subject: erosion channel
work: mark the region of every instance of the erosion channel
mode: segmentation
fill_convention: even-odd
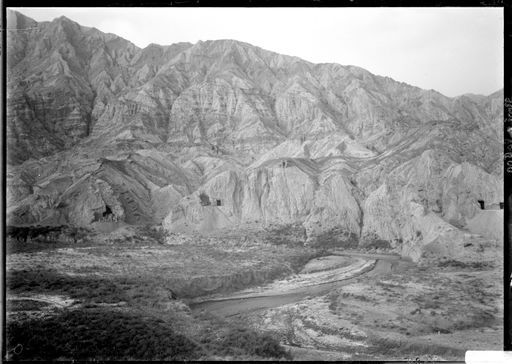
[[[339,263],[349,263],[348,266],[338,267],[334,265],[323,270],[307,271],[307,267],[299,274],[290,279],[280,281],[254,289],[246,290],[229,295],[218,297],[211,297],[192,300],[188,303],[192,310],[207,311],[221,316],[228,317],[259,310],[273,308],[292,303],[298,302],[306,298],[324,295],[335,289],[354,282],[358,278],[371,279],[375,276],[399,270],[406,265],[411,265],[411,262],[396,255],[386,254],[366,254],[362,253],[333,251],[330,256],[314,259],[309,263],[318,264],[319,259],[325,260],[326,258]]]

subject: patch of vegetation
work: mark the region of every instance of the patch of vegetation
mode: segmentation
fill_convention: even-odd
[[[453,328],[455,330],[463,330],[477,328],[481,328],[491,326],[497,322],[500,322],[495,315],[490,310],[478,309],[473,309],[472,312],[468,313],[467,317],[463,320],[454,323]]]
[[[369,302],[374,301],[366,296],[362,295],[358,295],[345,292],[343,295],[344,299],[346,297],[350,297],[351,299],[358,300],[364,302]]]
[[[111,311],[100,309],[67,310],[60,315],[20,322],[10,322],[7,326],[7,349],[11,354],[13,360],[64,360],[68,359],[89,360],[187,360],[198,358],[201,354],[200,347],[188,338],[176,332],[167,324],[163,320],[138,313],[131,313]]]
[[[81,246],[90,244],[89,238],[91,233],[88,229],[79,227],[63,226],[41,226],[40,225],[23,227],[11,226],[6,226],[6,249],[9,254],[31,252],[51,248],[70,246]]]
[[[379,281],[376,282],[377,285],[383,287],[384,289],[395,288],[403,289],[404,287],[404,286],[400,284],[396,284],[388,282],[384,282],[379,280]]]
[[[50,306],[50,304],[46,302],[45,302],[30,300],[22,299],[24,300],[17,300],[7,301],[6,305],[7,311],[15,312],[16,311],[39,311],[43,308]]]
[[[254,355],[265,358],[280,358],[291,359],[290,355],[286,351],[275,338],[268,334],[261,334],[251,329],[247,328],[238,327],[236,328],[231,328],[220,337],[219,345],[217,351],[225,355],[241,355],[245,354]]]
[[[321,333],[321,335],[331,335],[341,337],[353,341],[359,341],[359,342],[363,341],[367,338],[362,335],[351,333],[350,329],[344,328],[340,328],[333,326],[322,325],[318,325],[314,319],[302,318],[302,323],[305,328],[308,328]]]
[[[477,270],[484,270],[493,268],[493,266],[492,262],[479,261],[469,262],[464,262],[451,259],[446,259],[448,260],[443,260],[438,263],[438,266],[443,268],[448,267],[464,269]]]
[[[209,197],[205,192],[201,192],[199,195],[200,202],[202,206],[207,206],[211,205],[211,202]]]
[[[363,245],[363,248],[368,249],[378,249],[387,250],[392,249],[390,242],[386,240],[379,239],[375,239],[367,242]]]
[[[292,358],[288,351],[282,346],[277,338],[268,333],[261,333],[247,327],[246,323],[235,321],[226,321],[208,314],[201,317],[207,325],[209,329],[201,332],[200,342],[207,351],[212,355],[221,356],[246,357],[252,357],[282,359],[290,360]]]
[[[291,224],[275,225],[270,228],[263,233],[263,238],[262,240],[273,245],[279,246],[282,245],[292,247],[302,246],[306,240],[306,236],[305,229],[301,224],[297,223],[295,224]]]
[[[47,260],[42,256],[32,256],[27,258],[36,262],[27,267],[18,262],[10,270],[8,276],[8,290],[31,292],[40,291],[52,293],[62,293],[69,296],[90,301],[108,303],[130,299],[146,300],[148,304],[158,304],[159,296],[165,296],[165,291],[172,290],[181,298],[186,297],[192,298],[205,294],[228,292],[278,279],[301,270],[308,260],[323,254],[317,250],[301,247],[272,246],[258,241],[248,247],[240,246],[240,241],[196,242],[171,247],[157,244],[150,249],[145,249],[152,239],[144,239],[145,243],[142,248],[136,243],[130,244],[130,249],[126,249],[127,242],[119,242],[123,249],[114,243],[90,246],[84,253],[88,260],[84,264],[74,260],[77,256],[68,252],[59,252]],[[215,283],[209,278],[214,276]],[[218,287],[212,291],[212,285]]]
[[[52,270],[34,270],[32,271],[15,271],[7,273],[7,291],[13,293],[42,293],[63,294],[85,303],[112,303],[127,302],[148,307],[154,307],[162,305],[177,297],[169,286],[171,283],[164,280],[160,277],[113,277],[109,279],[99,277],[94,275],[82,276],[68,276]]]
[[[339,293],[335,290],[333,291],[331,291],[326,297],[329,303],[328,307],[331,312],[335,314],[337,312],[338,302]]]
[[[48,240],[57,237],[61,234],[64,234],[72,239],[76,240],[84,236],[88,233],[88,229],[68,226],[45,226],[38,225],[34,226],[26,226],[22,227],[16,226],[6,226],[6,235],[20,241],[26,242],[29,239],[39,238],[42,240]]]
[[[374,338],[370,341],[372,345],[367,349],[368,353],[373,355],[378,358],[382,358],[383,357],[387,359],[394,358],[401,359],[405,357],[409,357],[421,359],[422,357],[436,355],[444,358],[457,359],[464,358],[465,350],[444,346],[427,343],[417,343],[405,341],[401,341],[385,338]],[[421,353],[421,357],[419,357],[419,353]]]
[[[160,244],[165,244],[167,235],[169,234],[167,232],[163,227],[159,226],[145,225],[139,228],[139,233],[143,236],[147,238],[149,238],[155,241]]]
[[[341,228],[335,228],[318,235],[315,239],[315,243],[311,246],[318,248],[322,248],[327,249],[331,248],[354,249],[358,247],[359,240],[356,234],[348,232]]]
[[[431,328],[431,332],[433,333],[446,334],[450,334],[453,332],[448,328],[446,328],[434,326]]]

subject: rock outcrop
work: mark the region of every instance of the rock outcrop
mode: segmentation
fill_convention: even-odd
[[[457,252],[469,226],[479,226],[479,199],[491,204],[503,201],[502,140],[502,90],[488,96],[468,95],[451,98],[376,75],[358,67],[333,64],[314,64],[295,57],[285,56],[234,40],[204,41],[163,46],[152,44],[142,49],[117,36],[82,26],[64,17],[39,23],[16,12],[8,12],[8,27],[20,30],[9,32],[7,39],[8,94],[7,99],[7,218],[10,225],[43,224],[86,226],[95,223],[161,224],[170,231],[207,231],[246,224],[303,224],[305,243],[321,243],[326,237],[362,245],[380,241],[417,260],[426,248],[439,245],[450,254]],[[201,205],[200,193],[208,194],[211,205]]]

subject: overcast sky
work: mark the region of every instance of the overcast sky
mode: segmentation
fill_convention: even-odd
[[[297,56],[315,63],[329,62],[362,67],[375,74],[382,75],[426,89],[434,89],[448,96],[456,96],[466,93],[489,94],[503,87],[503,8],[251,8],[14,8],[37,21],[47,21],[63,15],[83,25],[97,28],[105,32],[115,33],[141,47],[154,43],[165,45],[184,41],[194,43],[199,40],[234,39],[250,43],[279,53]]]

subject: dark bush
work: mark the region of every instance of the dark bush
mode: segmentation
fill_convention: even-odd
[[[84,277],[75,277],[64,275],[54,271],[48,270],[36,270],[27,272],[19,271],[8,272],[6,279],[7,292],[23,292],[29,290],[34,290],[40,292],[49,292],[59,294],[64,293],[75,299],[82,300],[88,302],[99,302],[114,303],[129,300],[126,292],[120,284],[114,280],[109,280],[94,276]]]
[[[160,244],[164,244],[166,241],[167,234],[166,230],[162,227],[160,226],[156,226],[146,225],[142,227],[139,230],[142,236],[149,238],[155,241]]]
[[[23,252],[37,251],[50,248],[88,244],[89,242],[90,231],[84,227],[62,226],[27,226],[23,227],[15,226],[6,226],[6,246],[8,254]]]
[[[199,195],[200,202],[202,206],[207,206],[211,205],[210,199],[208,195],[206,193],[202,192]]]
[[[380,239],[375,239],[364,244],[364,248],[369,249],[381,249],[385,250],[390,249],[392,248],[389,241]]]
[[[318,248],[332,248],[353,249],[358,247],[358,237],[354,233],[350,233],[346,231],[341,228],[335,228],[321,234],[317,236],[312,246]]]
[[[448,260],[439,261],[438,266],[443,268],[446,267],[451,267],[465,269],[471,269],[478,270],[489,269],[493,267],[492,263],[490,262],[484,262],[480,261],[472,262],[464,262],[451,259],[446,259]]]
[[[66,236],[76,242],[77,239],[87,236],[88,231],[83,228],[68,226],[43,226],[38,225],[34,226],[26,226],[22,227],[16,226],[6,226],[6,236],[14,239],[20,242],[27,242],[28,239],[38,239],[42,241],[57,240],[62,236]]]
[[[304,227],[300,224],[286,224],[282,225],[275,225],[270,228],[263,233],[263,240],[267,243],[278,246],[281,245],[292,247],[303,246],[306,239],[306,235]]]
[[[96,360],[127,360],[131,359],[146,360],[188,360],[198,358],[201,354],[200,348],[193,342],[183,335],[177,333],[167,324],[159,319],[141,314],[110,311],[98,309],[66,311],[58,316],[21,322],[13,322],[7,325],[7,349],[12,355],[11,359],[18,360],[52,360],[59,359]],[[15,349],[21,345],[23,349],[17,355]]]
[[[212,352],[217,355],[229,356],[256,356],[264,358],[278,358],[291,359],[290,354],[280,345],[279,341],[269,334],[262,334],[245,327],[235,326],[223,331],[219,336],[218,332],[213,332],[202,339],[203,341]]]

